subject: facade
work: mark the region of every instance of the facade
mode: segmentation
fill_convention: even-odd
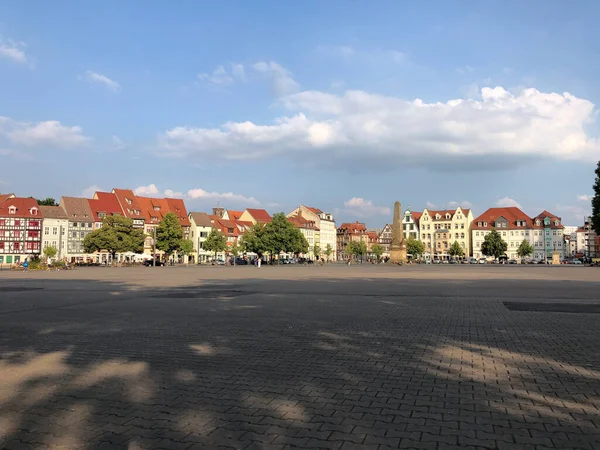
[[[42,231],[42,213],[35,199],[27,198],[19,198],[12,195],[2,195],[0,206],[0,264],[17,264],[22,263],[26,260],[35,257],[39,257],[41,253]]]
[[[318,241],[319,246],[323,254],[329,246],[332,252],[328,259],[334,262],[337,258],[337,231],[334,218],[332,214],[323,211],[317,208],[300,205],[300,206],[288,214],[287,217],[300,215],[310,221],[314,221],[319,236]]]
[[[259,223],[264,225],[271,222],[271,217],[266,210],[262,209],[247,209],[237,218],[233,217],[233,219],[233,220],[237,220],[245,222],[250,222],[253,224]],[[232,219],[227,213],[228,220]]]
[[[42,237],[42,255],[44,250],[44,249],[51,246],[57,248],[57,253],[54,259],[61,260],[67,256],[67,231],[69,227],[69,223],[65,211],[59,206],[39,206],[40,209],[44,218],[43,220]]]
[[[471,209],[464,209],[458,207],[454,210],[431,210],[425,209],[418,221],[420,230],[420,240],[424,243],[425,257],[431,257],[439,259],[449,259],[448,251],[454,242],[458,242],[461,246],[466,256],[472,255],[471,244],[470,227],[473,220]]]
[[[533,240],[533,232],[532,219],[517,207],[506,207],[504,208],[491,208],[486,211],[475,219],[472,224],[471,230],[473,246],[473,256],[479,258],[484,256],[481,251],[481,247],[486,235],[490,233],[492,229],[495,229],[507,243],[507,256],[511,259],[518,259],[517,251],[522,242],[525,240],[532,244]]]
[[[320,257],[320,254],[316,255],[314,251],[314,246],[318,245],[322,253],[324,249],[320,247],[319,240],[319,230],[316,225],[315,221],[306,219],[301,215],[294,216],[288,217],[289,222],[293,224],[297,228],[298,228],[307,241],[309,246],[308,253],[299,256],[306,257],[311,258],[311,259]]]
[[[392,227],[390,224],[386,224],[379,234],[379,242],[383,249],[385,257],[390,255],[392,239]]]
[[[124,216],[133,220],[133,226],[137,228],[144,228],[145,222],[145,216],[142,210],[141,204],[137,197],[132,190],[124,189],[113,189],[112,193],[116,198],[120,206],[122,213]]]
[[[189,212],[190,226],[190,238],[193,243],[194,253],[190,256],[195,259],[189,262],[203,264],[208,262],[212,256],[211,253],[203,249],[203,244],[212,229],[212,224],[210,216],[208,214],[201,212]]]
[[[81,262],[85,262],[94,260],[94,256],[86,253],[84,249],[83,242],[86,236],[94,230],[94,220],[92,212],[89,205],[88,199],[72,197],[62,197],[59,205],[65,212],[68,222],[68,226],[66,238],[67,245],[66,254],[67,259],[72,263]]]
[[[563,234],[564,227],[561,222],[561,218],[554,215],[545,210],[532,220],[533,231],[532,236],[532,244],[534,248],[534,259],[546,259],[551,260],[554,251],[558,251],[563,257],[565,254],[565,250]]]
[[[407,208],[403,216],[403,226],[404,236],[406,240],[412,238],[416,240],[420,240],[420,230],[419,223],[422,213],[418,212],[411,212],[409,207]]]
[[[357,222],[353,223],[342,223],[340,227],[337,230],[337,260],[342,261],[346,261],[350,258],[345,253],[345,248],[349,242],[359,242],[361,241],[368,245],[368,239],[367,230],[365,224]]]
[[[585,217],[583,226],[578,228],[575,234],[577,251],[576,256],[583,256],[591,258],[600,258],[600,246],[598,237],[592,228],[591,222],[589,218]]]

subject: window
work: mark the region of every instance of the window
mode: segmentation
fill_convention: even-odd
[[[478,223],[479,228],[480,227],[482,226],[482,222],[480,220]]]
[[[40,222],[36,220],[34,221],[30,221],[29,223],[30,227],[36,228],[40,226]]]
[[[44,234],[47,235],[49,234],[49,227],[45,227],[44,230]]]
[[[57,235],[57,227],[53,227],[53,235]]]
[[[479,237],[477,236],[479,236],[479,232],[475,232],[475,236]]]
[[[16,214],[16,207],[12,206],[10,206],[8,210],[10,212],[8,213],[12,215]]]
[[[4,237],[5,236],[5,232],[4,230],[0,230],[0,237]]]
[[[536,226],[540,226],[540,220],[536,220]]]
[[[463,233],[461,233],[461,239],[464,239],[465,238],[465,234]]]
[[[488,225],[488,223],[486,222],[484,222],[484,227],[487,227]]]
[[[0,242],[0,249],[4,249],[5,243],[4,242]]]
[[[6,224],[6,220],[4,219],[0,219],[0,226],[5,226]]]
[[[27,232],[27,236],[30,238],[38,238],[39,236],[39,232],[30,230]]]
[[[20,244],[19,242],[15,242],[14,245],[14,247],[13,247],[15,251],[21,250],[20,249]]]
[[[14,220],[14,226],[16,227],[20,227],[21,225],[21,221],[19,220]]]
[[[75,227],[79,227],[79,223],[76,222],[72,225]]]
[[[26,249],[29,250],[33,250],[33,242],[26,242]]]
[[[38,208],[32,208],[30,211],[31,215],[37,215],[38,210],[36,209]]]

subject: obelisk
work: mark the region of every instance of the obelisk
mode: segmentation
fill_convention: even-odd
[[[398,264],[402,264],[406,262],[407,258],[406,242],[404,236],[402,218],[401,209],[401,205],[399,201],[395,201],[394,208],[392,230],[392,238],[390,256],[390,262]]]

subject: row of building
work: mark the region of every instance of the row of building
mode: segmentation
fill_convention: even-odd
[[[34,198],[17,197],[13,194],[0,194],[0,264],[20,263],[29,257],[42,254],[45,247],[52,246],[58,250],[57,259],[73,262],[111,262],[108,253],[86,254],[82,242],[88,234],[101,227],[103,219],[110,215],[121,215],[132,219],[134,226],[144,230],[146,236],[143,253],[117,255],[120,261],[153,255],[153,232],[167,213],[173,213],[178,217],[186,238],[192,240],[194,252],[186,258],[190,263],[205,263],[215,256],[203,248],[203,244],[212,229],[219,229],[226,237],[228,246],[233,246],[255,223],[265,224],[271,221],[271,215],[264,209],[229,210],[221,207],[213,208],[212,214],[201,212],[188,212],[183,199],[140,197],[129,189],[114,189],[110,192],[97,192],[90,198],[62,197],[58,206],[40,206]],[[413,238],[423,242],[426,258],[448,259],[451,246],[457,241],[466,256],[482,257],[481,246],[486,235],[495,228],[508,244],[507,254],[508,258],[517,258],[517,249],[525,239],[534,248],[533,259],[549,258],[555,250],[563,256],[582,256],[599,257],[600,243],[587,220],[581,227],[564,226],[560,217],[545,211],[532,218],[516,207],[491,208],[476,218],[470,209],[458,207],[450,210],[405,211],[403,217],[405,239]],[[328,260],[346,260],[347,256],[344,251],[350,241],[361,241],[365,243],[368,255],[372,255],[373,246],[377,244],[383,247],[384,254],[389,254],[392,240],[392,227],[389,223],[380,229],[368,229],[364,223],[343,223],[338,227],[332,214],[313,207],[301,205],[286,215],[290,222],[299,229],[308,241],[310,250],[305,256],[312,258],[325,255],[329,249]],[[315,246],[320,249],[320,255],[315,255]]]

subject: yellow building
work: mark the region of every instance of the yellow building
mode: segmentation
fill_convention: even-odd
[[[433,259],[449,259],[448,251],[454,242],[458,242],[464,252],[465,256],[471,255],[471,250],[470,227],[473,220],[472,210],[458,207],[454,210],[430,210],[425,208],[419,221],[420,229],[420,236],[425,248],[425,256],[429,256]]]

